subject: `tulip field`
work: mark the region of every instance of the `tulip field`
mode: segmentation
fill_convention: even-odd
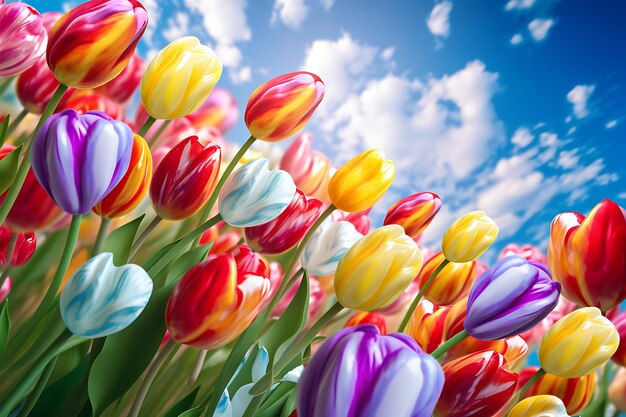
[[[509,244],[489,263],[485,255],[502,231],[489,213],[476,206],[449,223],[436,248],[424,245],[422,237],[445,203],[434,190],[414,189],[387,207],[381,225],[373,225],[370,210],[386,196],[401,169],[378,148],[367,149],[337,166],[316,145],[306,126],[331,87],[314,73],[292,68],[252,89],[242,114],[231,93],[219,85],[223,67],[219,54],[192,35],[175,39],[146,62],[136,51],[151,17],[139,0],[90,0],[63,13],[40,13],[26,3],[0,1],[0,90],[14,89],[21,108],[18,116],[0,115],[0,417],[520,417],[615,416],[626,409],[626,313],[619,310],[626,297],[626,210],[608,196],[587,213],[563,212],[543,227],[549,234],[548,252],[527,244]],[[242,118],[250,135],[239,148],[222,137]],[[277,163],[262,153],[261,143],[287,142]],[[127,117],[135,91],[139,98],[134,117]],[[25,117],[36,118],[36,126],[25,128]]]

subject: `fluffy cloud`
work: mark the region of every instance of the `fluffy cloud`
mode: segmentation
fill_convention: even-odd
[[[595,85],[576,85],[567,95],[567,100],[572,104],[573,108],[573,115],[578,119],[586,118],[589,114],[588,103],[590,97],[595,89]]]
[[[149,17],[148,25],[142,38],[152,49],[154,46],[154,41],[153,37],[155,28],[159,26],[159,22],[161,13],[157,0],[143,0],[142,3],[146,9],[148,13]]]
[[[520,44],[523,40],[523,36],[521,34],[517,33],[518,34],[515,34],[511,37],[510,42],[512,45],[516,45]]]
[[[435,5],[427,19],[427,25],[430,31],[435,37],[442,38],[447,38],[450,33],[449,15],[453,6],[452,1],[446,0]]]
[[[534,136],[529,129],[524,127],[519,127],[514,133],[510,141],[515,145],[522,148],[528,146],[534,140]]]
[[[168,26],[164,29],[163,34],[164,38],[169,42],[171,42],[181,37],[188,35],[187,29],[189,26],[190,20],[188,14],[181,12],[179,12],[174,15],[174,17],[168,20]]]
[[[504,8],[508,11],[513,10],[522,10],[531,8],[534,4],[535,4],[536,0],[509,0]]]
[[[538,42],[544,40],[548,35],[550,30],[556,22],[552,19],[546,19],[538,18],[531,21],[528,26],[528,29],[533,39]]]
[[[293,28],[297,28],[305,19],[308,14],[309,9],[304,0],[275,0],[271,19],[272,23],[279,19],[285,24]]]
[[[610,120],[612,121],[608,121],[605,126],[607,130],[608,129],[611,129],[617,126],[618,122],[618,120]]]

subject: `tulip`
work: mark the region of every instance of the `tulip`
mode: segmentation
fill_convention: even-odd
[[[289,147],[284,152],[280,161],[280,168],[286,171],[292,176],[297,187],[303,191],[306,195],[313,196],[326,203],[330,202],[328,194],[328,184],[330,180],[331,170],[331,162],[325,155],[319,152],[311,150],[311,143],[314,137],[309,133],[304,133],[291,143]]]
[[[613,322],[617,330],[620,337],[619,345],[617,350],[613,356],[612,359],[621,366],[626,367],[626,311],[614,319]]]
[[[595,368],[604,364],[617,350],[619,343],[619,335],[615,327],[610,320],[602,316],[599,309],[592,307],[577,309],[556,322],[545,335],[539,347],[539,360],[543,369],[550,374],[567,378],[580,377],[594,372]]]
[[[444,382],[441,367],[433,358],[423,353],[414,341],[402,334],[396,334],[381,336],[375,326],[366,325],[341,330],[326,341],[314,355],[304,370],[297,386],[297,413],[299,417],[391,416],[396,417],[430,417]]]
[[[123,71],[117,76],[110,81],[98,88],[96,91],[101,94],[120,104],[127,102],[138,88],[145,68],[145,63],[136,51],[131,57]]]
[[[221,234],[214,240],[212,245],[208,253],[215,254],[219,254],[227,252],[231,248],[237,245],[241,239],[241,235],[237,232],[228,232]]]
[[[349,161],[336,171],[330,180],[328,190],[331,201],[336,208],[349,212],[359,212],[372,207],[386,192],[390,186],[395,175],[395,167],[392,161],[384,159],[384,155],[382,151],[375,149],[363,152]]]
[[[233,96],[228,90],[221,88],[215,88],[201,106],[194,112],[188,115],[187,118],[195,128],[199,129],[208,126],[217,128],[223,134],[232,128],[236,123],[239,117],[239,110],[236,102]]]
[[[588,406],[591,400],[597,383],[597,377],[595,372],[585,376],[574,378],[564,378],[550,374],[546,374],[540,377],[529,389],[524,396],[529,397],[540,395],[550,395],[555,396],[562,400],[569,414],[574,415],[579,413]],[[537,367],[526,367],[520,374],[520,385],[525,383],[540,369]]]
[[[432,221],[440,209],[442,204],[441,200],[437,194],[426,192],[422,192],[405,197],[393,204],[388,211],[384,220],[384,225],[393,224],[397,224],[403,227],[407,235],[414,239],[419,237]]]
[[[20,266],[28,262],[34,253],[36,248],[36,237],[34,232],[16,233],[3,226],[0,226],[0,266],[4,266],[8,265],[13,266]],[[14,246],[12,253],[11,259],[7,261],[7,252],[13,233],[17,235],[12,239],[15,239]]]
[[[239,336],[257,316],[261,305],[270,290],[269,272],[262,271],[258,262],[245,262],[230,252],[220,255],[211,255],[204,261],[191,268],[177,284],[168,301],[165,318],[170,334],[177,342],[203,349],[213,349],[226,345]],[[252,269],[243,268],[244,264]]]
[[[390,225],[379,228],[357,241],[340,260],[335,273],[334,286],[337,298],[344,307],[357,310],[370,311],[384,307],[392,303],[404,290],[411,282],[422,266],[422,253],[416,243],[406,235],[401,227],[397,225]]]
[[[622,412],[626,412],[626,368],[620,368],[612,382],[610,383],[608,391],[608,396],[609,400],[613,403],[618,410]]]
[[[541,251],[541,250],[531,245],[518,245],[514,243],[505,246],[502,250],[499,255],[499,260],[507,256],[515,255],[520,256],[524,258],[529,261],[533,261],[542,264],[547,265],[547,257]]]
[[[248,227],[257,226],[268,222],[278,217],[291,203],[296,193],[296,187],[288,173],[280,170],[272,171],[268,170],[268,159],[259,159],[250,162],[237,169],[225,182],[219,196],[219,212],[227,223],[235,227]]]
[[[465,339],[457,345],[450,349],[445,358],[448,361],[476,352],[487,350],[493,350],[503,355],[506,360],[506,366],[509,370],[513,370],[525,360],[529,351],[528,345],[521,336],[514,336],[498,340],[482,340],[471,337]]]
[[[5,278],[4,282],[0,283],[0,304],[3,303],[11,291],[13,285],[12,280],[9,276]]]
[[[150,194],[154,208],[160,218],[172,220],[180,220],[188,218],[200,210],[209,199],[215,188],[218,179],[221,160],[221,149],[215,145],[204,146],[195,135],[180,142],[167,153],[156,168],[150,187]]]
[[[309,300],[308,317],[309,321],[313,320],[317,316],[323,305],[326,298],[324,290],[317,279],[309,277]],[[281,316],[286,310],[295,296],[298,290],[298,286],[293,284],[287,291],[277,304],[271,313],[271,316],[277,318]],[[274,283],[272,283],[272,289],[274,289]]]
[[[474,211],[464,215],[459,218],[448,228],[443,237],[442,244],[442,249],[445,256],[449,261],[459,263],[468,262],[476,259],[482,255],[496,239],[498,232],[498,228],[495,222],[481,211]]]
[[[31,161],[33,170],[41,185],[56,203],[67,212],[76,215],[88,213],[94,205],[109,193],[122,179],[128,167],[132,149],[133,136],[129,127],[121,122],[115,121],[105,114],[98,112],[90,112],[80,116],[75,110],[66,110],[49,118],[35,136],[32,144]]]
[[[523,257],[509,256],[499,261],[477,279],[469,295],[465,324],[465,328],[472,337],[485,340],[494,340],[517,335],[532,328],[547,316],[559,302],[560,284],[551,280],[550,275],[546,267],[540,264],[526,261]]]
[[[60,18],[50,31],[47,52],[47,61],[50,68],[60,83],[66,86],[84,89],[96,88],[117,77],[124,69],[133,55],[136,47],[147,26],[148,16],[144,7],[136,0],[91,0],[76,7]]]
[[[76,335],[83,337],[96,338],[107,336],[119,332],[134,322],[146,306],[151,296],[153,284],[149,275],[140,266],[129,264],[117,267],[113,263],[113,253],[101,253],[83,264],[72,276],[63,289],[60,298],[60,308],[62,317],[69,330]]]
[[[142,102],[148,112],[153,118],[170,120],[186,116],[194,112],[206,101],[222,73],[222,64],[211,48],[201,44],[197,38],[190,36],[178,39],[172,42],[159,52],[152,60],[145,71],[141,80],[140,92]]]
[[[550,395],[540,395],[527,398],[523,400],[513,407],[507,417],[570,417],[562,401],[557,397]]]
[[[439,306],[453,304],[468,295],[473,284],[476,278],[476,261],[471,261],[464,263],[447,263],[442,270],[438,273],[437,277],[426,289],[424,296]],[[428,280],[434,272],[445,259],[443,253],[439,252],[425,263],[417,278],[419,287],[424,288]]]
[[[323,209],[323,203],[315,198],[311,198],[307,199],[303,192],[297,189],[295,194],[291,202],[285,210],[277,217],[267,223],[252,227],[245,228],[245,236],[247,244],[257,251],[269,254],[278,254],[287,251],[299,243],[306,233],[317,220],[322,213]]]
[[[278,142],[293,136],[302,130],[325,95],[325,85],[317,75],[307,72],[301,71],[282,75],[272,79],[261,85],[250,95],[243,118],[253,138],[270,142]]]
[[[387,330],[385,318],[380,314],[373,312],[357,312],[352,315],[345,324],[343,328],[356,327],[362,325],[368,325],[366,324],[374,325],[378,330],[381,335],[387,335]]]
[[[47,36],[41,15],[34,8],[24,3],[17,2],[0,5],[0,77],[9,77],[17,75],[27,70],[41,58],[46,50],[46,44]]]
[[[42,19],[42,22],[47,33],[49,33],[54,25],[63,15],[63,13],[55,11],[51,11],[53,12],[48,12],[44,13],[41,15]]]
[[[436,417],[458,417],[491,416],[497,413],[509,400],[516,391],[519,376],[515,373],[508,370],[506,366],[506,360],[503,355],[492,350],[488,350],[470,354],[446,363],[443,367],[445,379],[444,388],[437,404],[434,415]]]
[[[339,210],[335,210],[331,215],[331,218],[336,221],[345,221],[349,222],[353,224],[357,231],[363,235],[369,233],[371,226],[371,220],[369,216],[371,208],[360,212],[351,213]]]
[[[548,316],[533,328],[519,335],[532,347],[534,347],[539,344],[543,336],[554,323],[563,317],[576,309],[576,305],[562,296],[560,296],[556,307],[550,312]]]
[[[451,306],[440,307],[427,300],[422,300],[418,305],[411,317],[408,327],[407,332],[420,346],[426,352],[430,354],[444,342],[454,335],[463,330],[463,325],[465,318],[466,300],[462,300]]]
[[[603,200],[585,217],[579,213],[571,212],[560,214],[552,221],[548,251],[548,265],[555,279],[562,284],[564,296],[578,305],[593,307],[597,307],[603,311],[607,311],[619,304],[626,298],[626,215],[622,208],[610,200]]]
[[[131,156],[129,166],[122,179],[112,191],[93,207],[93,211],[100,216],[110,218],[119,217],[129,213],[136,208],[143,199],[147,193],[152,175],[152,159],[149,147],[145,140],[140,135],[134,135]]]
[[[19,75],[16,84],[16,95],[24,109],[33,114],[41,114],[52,97],[59,85],[59,83],[50,70],[44,57],[41,57],[28,69]]]
[[[108,115],[112,118],[118,120],[123,120],[123,110],[119,104],[104,96],[94,93],[82,93],[84,94],[72,95],[61,104],[57,106],[57,110],[60,111],[67,109],[73,109],[82,114],[92,111],[99,111]]]

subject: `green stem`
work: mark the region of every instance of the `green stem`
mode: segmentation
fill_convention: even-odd
[[[100,253],[104,244],[112,219],[105,217],[101,217],[101,222],[96,239],[92,249],[92,257]]]
[[[60,84],[59,86],[45,108],[34,131],[33,131],[27,148],[23,156],[12,184],[8,192],[4,201],[0,206],[0,224],[3,224],[18,195],[21,188],[24,182],[30,167],[30,159],[29,157],[33,138],[47,119],[51,116],[68,87]]]
[[[6,134],[8,138],[12,133],[13,133],[23,120],[28,114],[28,110],[24,109],[18,114],[18,115],[11,123],[8,128]]]
[[[420,290],[407,311],[404,316],[402,321],[399,327],[398,332],[404,332],[408,324],[413,313],[426,292],[438,274],[448,265],[450,261],[446,259],[444,259],[437,268],[436,268]]]
[[[1,96],[11,83],[12,81],[15,77],[13,76],[8,76],[10,77],[6,77],[0,78],[0,96]]]
[[[10,271],[11,267],[11,262],[15,249],[18,234],[12,231],[11,233],[5,254],[5,265],[0,276],[0,287],[1,289]]]
[[[132,259],[137,252],[140,248],[145,242],[149,236],[163,219],[157,215],[148,225],[141,234],[136,240],[133,244],[130,251],[128,259]]]
[[[546,371],[542,368],[540,368],[523,386],[520,390],[518,394],[518,398],[521,400],[524,396],[524,395],[534,384],[538,380],[544,375],[546,374]]]
[[[58,356],[50,361],[46,367],[43,372],[32,391],[28,396],[24,404],[17,417],[27,417],[33,409],[46,386],[49,379],[56,364]]]
[[[445,354],[445,353],[458,344],[469,336],[469,333],[464,329],[438,347],[431,355],[433,358],[438,359]]]
[[[202,371],[202,368],[208,353],[208,350],[200,350],[198,357],[193,368],[192,373],[189,377],[187,381],[187,385],[193,385]]]
[[[162,124],[157,131],[152,137],[150,140],[149,144],[149,148],[151,148],[155,144],[158,139],[169,126],[172,122],[174,120],[167,120],[162,123]]]
[[[156,119],[151,116],[148,116],[148,117],[140,129],[138,135],[144,137],[145,139],[145,136],[152,126],[156,121]]]

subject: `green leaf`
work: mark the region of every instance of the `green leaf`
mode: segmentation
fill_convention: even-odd
[[[192,267],[205,259],[213,243],[211,243],[195,248],[187,252],[176,261],[171,269],[169,270],[165,284],[177,283],[183,275]]]
[[[8,305],[8,298],[3,303],[2,311],[0,313],[0,356],[4,351],[8,343],[10,332],[10,321]]]
[[[197,407],[192,409],[191,409],[184,412],[177,417],[200,417],[206,408],[202,407]]]
[[[177,403],[171,408],[169,410],[164,417],[176,417],[183,413],[190,408],[193,404],[200,388],[199,386],[189,394]]]
[[[271,392],[259,409],[256,415],[258,417],[279,417],[285,404],[291,393],[295,391],[297,384],[288,381],[286,382],[282,382],[274,389]]]
[[[5,118],[1,123],[0,121],[0,147],[5,143],[9,125],[10,123],[10,115],[7,114]]]
[[[108,337],[101,352],[95,360],[89,376],[88,385],[89,396],[94,410],[94,416],[98,416],[113,402],[126,392],[139,378],[150,363],[158,350],[166,330],[164,318],[166,305],[174,285],[172,284],[154,292],[145,309],[136,321],[124,330]]]
[[[4,193],[12,184],[16,174],[21,158],[23,145],[20,145],[0,160],[0,194]]]
[[[144,214],[116,229],[112,231],[106,239],[103,246],[103,252],[112,252],[114,263],[117,265],[127,264],[132,245],[140,225],[145,215]]]
[[[280,417],[289,417],[290,414],[295,410],[296,406],[296,391],[292,390],[288,396],[286,401],[282,409],[282,411]]]
[[[49,380],[48,384],[51,384],[61,379],[75,369],[79,364],[88,351],[92,341],[88,340],[83,343],[68,350],[60,354],[55,365]]]

